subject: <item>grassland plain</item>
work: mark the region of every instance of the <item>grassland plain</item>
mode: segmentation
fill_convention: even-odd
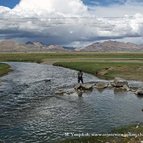
[[[20,62],[18,61],[29,62],[47,62],[51,60],[55,61],[59,61],[58,60],[66,62],[67,61],[85,61],[83,62],[90,61],[105,61],[109,60],[114,61],[119,60],[124,61],[122,60],[139,61],[143,61],[143,53],[101,53],[91,52],[87,53],[81,52],[70,52],[68,53],[1,53],[0,56],[0,61],[15,61]]]
[[[117,76],[127,79],[138,80],[143,80],[143,53],[105,53],[87,52],[89,53],[81,52],[72,52],[68,53],[6,53],[0,54],[0,61],[6,62],[4,61],[24,62],[33,62],[51,64],[64,67],[78,70],[82,70],[85,72],[90,73],[104,79],[112,79]]]

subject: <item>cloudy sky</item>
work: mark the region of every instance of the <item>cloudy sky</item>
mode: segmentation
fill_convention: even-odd
[[[139,43],[143,43],[143,0],[0,0],[0,40],[7,39],[12,39],[23,42],[28,41],[39,41],[50,44],[58,44],[68,46],[78,46],[80,47],[97,41],[112,40],[117,40],[121,41]]]

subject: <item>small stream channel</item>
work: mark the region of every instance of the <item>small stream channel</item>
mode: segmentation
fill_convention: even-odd
[[[91,92],[84,93],[82,97],[74,96],[76,95],[68,96],[59,96],[54,94],[56,90],[60,87],[73,86],[77,81],[77,71],[66,69],[61,67],[57,67],[50,65],[39,64],[33,63],[7,63],[11,65],[14,71],[5,76],[1,78],[0,89],[0,139],[6,143],[27,143],[31,142],[36,143],[51,143],[55,142],[60,139],[66,138],[65,133],[106,133],[110,132],[113,128],[133,123],[138,123],[143,121],[143,112],[141,111],[143,107],[143,99],[136,96],[130,92],[125,92],[117,91],[112,89],[108,89],[101,91],[95,89]],[[88,82],[93,81],[100,80],[95,77],[88,74],[84,74],[84,81]],[[135,84],[142,87],[142,82],[130,81],[130,84]],[[49,78],[52,81],[48,81]]]

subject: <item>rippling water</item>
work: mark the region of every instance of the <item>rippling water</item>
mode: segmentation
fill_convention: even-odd
[[[82,98],[74,95],[70,96],[57,96],[53,93],[60,87],[64,87],[74,85],[77,81],[76,77],[77,73],[76,71],[49,65],[45,65],[33,63],[9,63],[12,67],[15,70],[9,74],[1,79],[2,80],[0,88],[0,139],[7,143],[12,142],[17,143],[22,142],[27,143],[31,142],[38,143],[49,142],[51,143],[61,139],[65,138],[65,133],[105,133],[109,132],[114,128],[119,126],[138,122],[142,122],[143,117],[143,113],[141,110],[143,107],[143,98],[139,98],[130,92],[126,92],[116,91],[109,89],[103,91],[93,90],[92,92],[84,93]],[[84,74],[84,81],[94,81],[98,79],[92,75]],[[143,83],[134,83],[140,85]],[[48,81],[49,78],[52,81]]]

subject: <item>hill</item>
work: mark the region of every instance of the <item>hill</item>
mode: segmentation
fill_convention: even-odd
[[[99,52],[138,52],[142,51],[143,53],[143,45],[138,45],[133,43],[129,43],[128,41],[128,43],[115,41],[104,41],[106,42],[98,43],[100,42],[94,43],[92,44],[83,48],[77,49],[75,50],[79,51],[90,52],[94,51]]]
[[[113,41],[97,42],[85,47],[80,48],[64,47],[63,47],[59,45],[47,45],[41,42],[37,41],[31,42],[33,41],[29,41],[25,43],[20,43],[10,40],[5,40],[0,42],[0,52],[69,52],[73,51],[86,52],[143,52],[143,45],[139,45],[132,43],[127,43],[123,42]]]
[[[69,50],[62,47],[63,46],[55,45],[46,45],[42,43],[37,41],[33,42],[29,41],[23,44],[15,42],[16,41],[8,40],[4,40],[6,41],[1,41],[0,44],[0,52],[65,52],[69,51]]]

